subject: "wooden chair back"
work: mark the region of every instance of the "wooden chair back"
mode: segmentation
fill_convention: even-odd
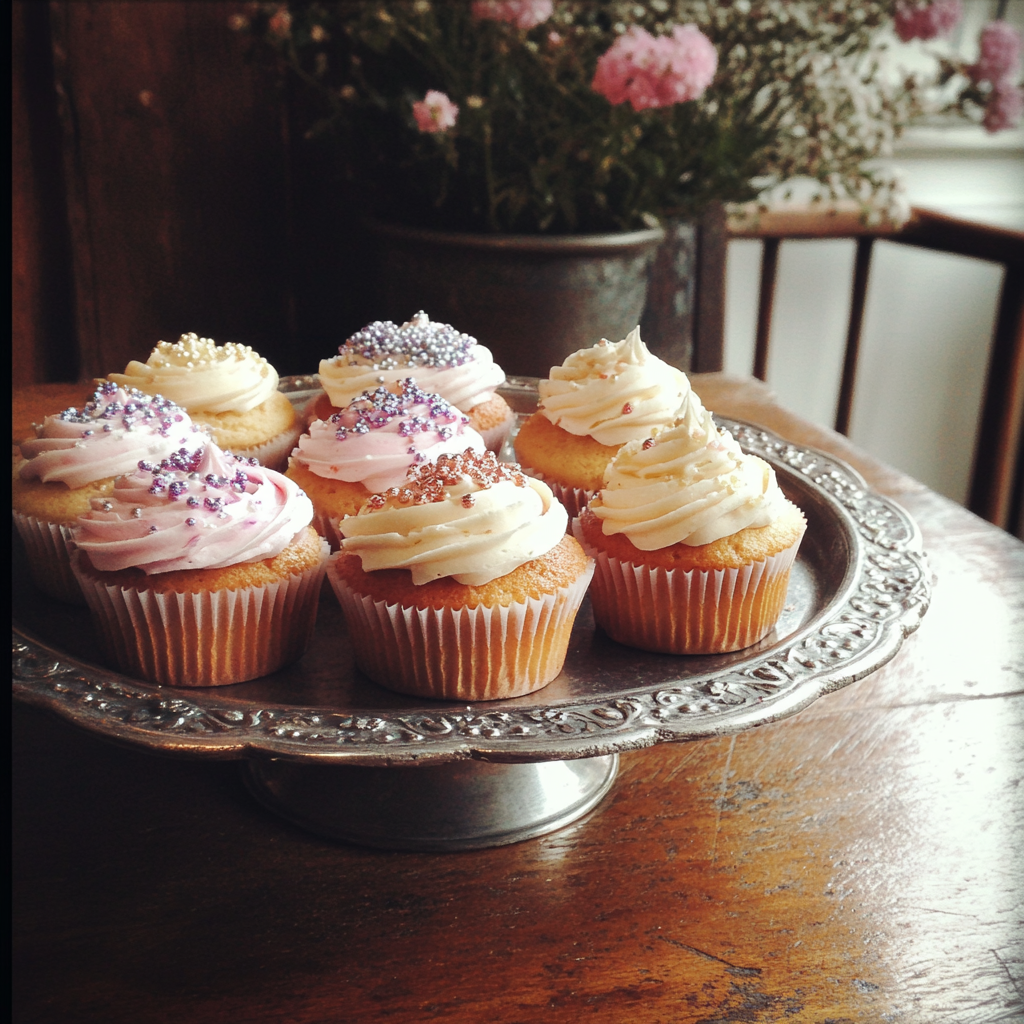
[[[1024,409],[1024,234],[914,207],[905,226],[863,224],[858,213],[803,209],[788,211],[744,211],[729,217],[727,234],[730,239],[759,239],[763,248],[758,299],[753,375],[766,379],[780,246],[787,239],[855,239],[856,249],[850,290],[851,300],[834,428],[845,435],[849,429],[855,391],[860,343],[874,244],[877,239],[998,263],[1005,270],[991,343],[976,447],[970,479],[968,508],[1004,529],[1019,521],[1021,506]]]

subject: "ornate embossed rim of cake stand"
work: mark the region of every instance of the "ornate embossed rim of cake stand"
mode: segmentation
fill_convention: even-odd
[[[612,785],[619,751],[730,733],[790,716],[824,694],[862,678],[890,660],[927,610],[930,594],[927,564],[916,524],[898,504],[871,491],[857,472],[831,455],[786,441],[757,426],[717,417],[747,451],[761,455],[829,517],[843,559],[828,601],[782,641],[760,645],[722,668],[709,659],[708,670],[643,686],[644,652],[636,652],[637,669],[626,686],[545,704],[543,692],[513,702],[436,708],[311,707],[270,703],[241,707],[219,691],[174,690],[133,680],[72,657],[13,625],[12,678],[15,697],[51,710],[108,738],[165,753],[246,760],[250,789],[268,807],[315,831],[380,847],[424,849],[464,849],[515,841],[555,829],[592,808]],[[501,391],[517,411],[527,412],[536,401],[536,379],[513,377]],[[286,379],[281,387],[299,405],[318,391],[316,377]],[[338,783],[337,766],[357,766],[361,784]],[[430,772],[393,772],[400,765],[428,766]],[[396,832],[390,823],[398,814],[407,820]],[[439,819],[439,802],[449,808]]]

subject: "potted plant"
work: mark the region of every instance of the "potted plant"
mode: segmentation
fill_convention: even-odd
[[[420,303],[490,343],[517,369],[550,365],[558,353],[578,347],[572,324],[584,326],[583,344],[593,343],[596,324],[617,310],[634,324],[643,306],[648,267],[667,226],[675,241],[675,267],[683,266],[677,229],[717,204],[749,201],[796,178],[813,182],[820,200],[854,199],[870,217],[905,217],[898,181],[877,167],[904,126],[927,109],[955,108],[996,131],[1020,118],[1019,37],[999,24],[984,31],[979,62],[970,67],[937,50],[926,72],[905,73],[896,58],[901,46],[948,35],[961,15],[960,0],[877,2],[854,0],[647,0],[297,0],[291,3],[251,3],[232,21],[290,69],[314,106],[308,135],[335,140],[341,174],[378,229],[393,297]],[[592,319],[571,301],[587,283],[607,308]],[[513,287],[494,266],[513,251],[524,261]],[[554,268],[555,298],[542,303],[539,268]],[[508,348],[528,337],[541,358],[520,359]],[[590,262],[575,276],[565,262],[574,251]],[[472,242],[469,254],[449,266],[456,242]],[[536,340],[546,321],[559,340],[554,345]],[[508,336],[479,318],[506,322]],[[417,265],[415,254],[425,244],[426,261]],[[625,258],[612,270],[610,255]]]

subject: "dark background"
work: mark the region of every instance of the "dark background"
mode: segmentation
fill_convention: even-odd
[[[280,72],[247,59],[248,41],[227,26],[241,3],[16,2],[12,8],[13,214],[13,383],[69,381],[121,370],[130,358],[144,359],[159,340],[175,341],[183,331],[252,345],[284,374],[309,372],[369,318],[365,292],[369,264],[357,217],[330,174],[330,154],[313,152],[295,125],[305,122]]]

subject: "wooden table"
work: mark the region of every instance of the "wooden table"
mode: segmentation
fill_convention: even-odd
[[[935,577],[933,603],[920,629],[888,666],[787,720],[740,734],[624,754],[612,794],[586,818],[548,837],[480,852],[437,855],[379,852],[322,841],[264,812],[244,791],[236,764],[167,759],[115,747],[39,711],[16,705],[14,713],[14,1014],[16,1022],[490,1022],[880,1022],[958,1024],[1024,1019],[1024,545],[931,491],[776,406],[764,384],[712,376],[693,380],[710,408],[837,454],[907,508],[921,525]]]

